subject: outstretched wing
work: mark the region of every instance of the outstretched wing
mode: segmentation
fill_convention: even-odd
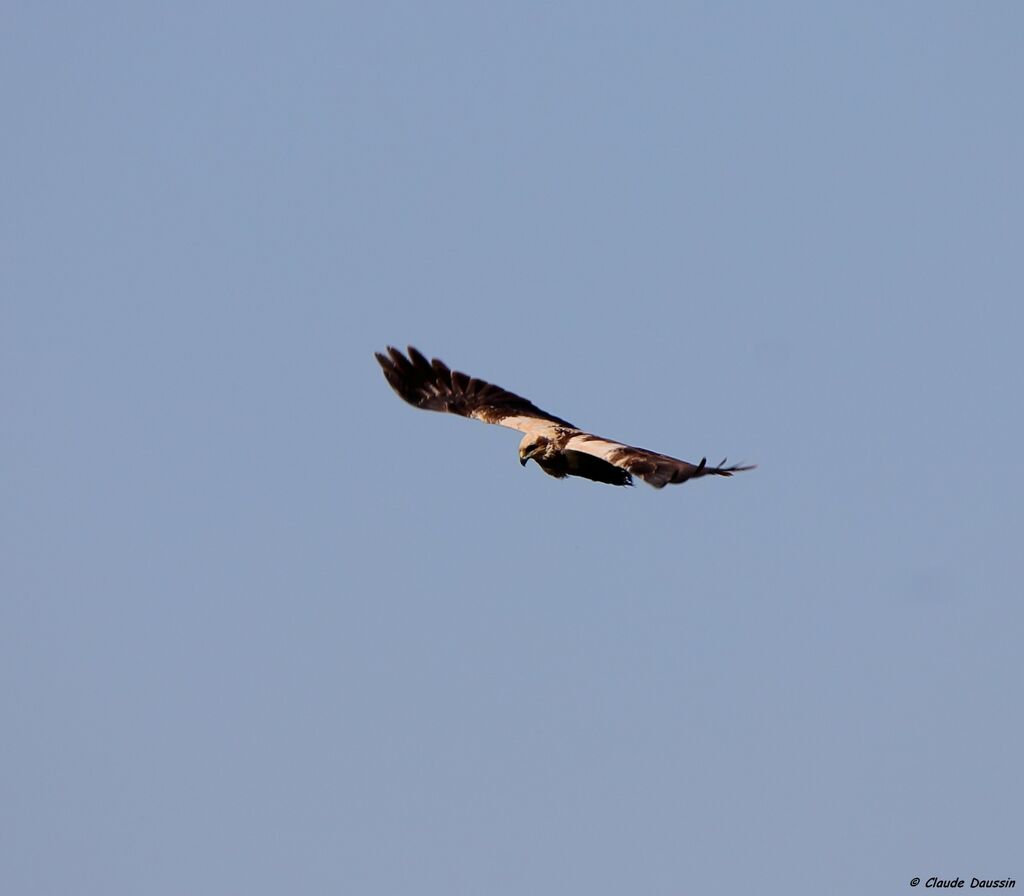
[[[453,413],[525,432],[546,431],[555,426],[577,429],[573,425],[538,408],[529,401],[500,387],[449,369],[443,362],[436,358],[430,361],[412,346],[408,347],[408,357],[398,350],[389,346],[386,354],[375,353],[387,380],[397,394],[407,402],[418,408]]]
[[[608,440],[586,433],[581,433],[570,438],[566,444],[566,449],[592,455],[626,471],[659,489],[668,484],[675,484],[706,475],[730,476],[735,472],[753,469],[752,465],[741,465],[725,466],[725,459],[716,467],[706,466],[706,458],[695,464],[658,453]]]

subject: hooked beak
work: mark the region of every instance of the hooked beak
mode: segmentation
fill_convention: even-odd
[[[520,460],[521,466],[525,467],[525,466],[529,459],[530,459],[528,455],[524,455],[520,454]]]

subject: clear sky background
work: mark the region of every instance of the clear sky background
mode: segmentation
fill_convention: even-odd
[[[0,430],[0,885],[9,894],[564,894],[905,893],[913,876],[1016,877],[1024,886],[1021,508],[1024,179],[1024,10],[1019,3],[84,4],[10,2],[0,15]],[[386,344],[413,344],[598,433],[687,458],[757,462],[756,472],[659,490],[556,481],[517,463],[515,432],[407,407],[388,389],[371,355]]]

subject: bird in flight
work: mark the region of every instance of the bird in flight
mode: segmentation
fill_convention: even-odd
[[[500,387],[449,369],[440,359],[429,360],[412,346],[408,347],[408,357],[389,345],[387,354],[374,353],[387,381],[398,395],[409,404],[422,409],[452,413],[517,430],[525,434],[519,446],[520,463],[524,466],[532,458],[546,474],[560,479],[575,476],[619,486],[632,485],[634,475],[657,489],[707,475],[727,476],[755,467],[741,465],[725,466],[725,459],[717,466],[707,466],[705,457],[696,464],[603,438],[584,431],[565,420],[543,411],[527,400]]]

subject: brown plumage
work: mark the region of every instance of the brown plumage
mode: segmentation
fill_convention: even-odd
[[[399,396],[413,406],[428,410],[449,412],[518,430],[525,433],[519,448],[520,461],[524,466],[531,458],[549,475],[558,478],[574,476],[615,485],[631,485],[633,475],[657,488],[707,475],[728,476],[754,467],[738,465],[725,466],[725,459],[716,467],[707,467],[706,458],[695,464],[586,433],[567,421],[539,409],[529,401],[502,388],[450,369],[439,359],[429,360],[413,347],[408,348],[408,356],[389,346],[386,354],[375,354],[388,382]]]

